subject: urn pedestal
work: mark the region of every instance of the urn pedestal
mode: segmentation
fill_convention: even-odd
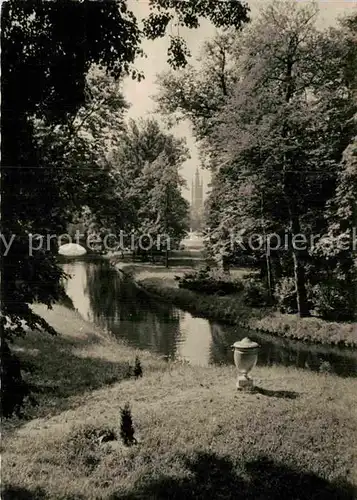
[[[258,343],[252,341],[247,337],[242,340],[235,342],[232,346],[234,353],[234,362],[237,369],[238,376],[236,385],[237,389],[242,390],[249,390],[253,389],[253,381],[248,375],[250,371],[254,368],[257,362],[259,349],[260,347]]]

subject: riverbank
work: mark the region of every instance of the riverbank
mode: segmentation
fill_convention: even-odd
[[[26,417],[30,419],[54,414],[74,408],[85,403],[87,395],[92,391],[131,378],[136,355],[151,369],[155,371],[165,366],[165,362],[148,352],[133,348],[117,340],[108,332],[103,331],[92,324],[83,320],[78,312],[62,305],[54,305],[52,311],[43,305],[36,305],[32,308],[54,327],[58,334],[54,336],[38,331],[30,332],[21,338],[16,338],[11,348],[20,360],[26,382],[30,385],[34,398],[38,401],[36,406],[26,405]],[[14,425],[18,425],[19,421],[13,421]]]
[[[202,368],[178,363],[168,363],[156,356],[136,350],[116,341],[107,333],[82,320],[76,312],[56,305],[51,312],[38,305],[35,310],[45,317],[60,333],[55,337],[39,333],[31,333],[15,341],[14,349],[22,360],[32,364],[26,376],[36,394],[40,396],[39,406],[30,413],[28,421],[8,423],[4,426],[2,445],[2,480],[5,499],[86,499],[183,498],[268,499],[287,498],[291,499],[352,500],[355,496],[357,484],[357,418],[355,413],[357,380],[281,367],[256,367],[253,372],[257,393],[236,392],[234,366]],[[130,448],[96,443],[90,436],[109,428],[118,432],[120,410],[126,402],[130,404],[138,444]],[[144,376],[137,380],[127,371],[138,354],[140,358]]]
[[[240,294],[234,294],[226,296],[210,296],[179,288],[174,276],[182,276],[186,271],[193,270],[188,267],[175,267],[168,269],[163,266],[146,265],[118,262],[114,264],[120,271],[134,279],[136,283],[149,293],[171,302],[179,307],[197,315],[201,315],[210,319],[239,325],[245,328],[280,337],[314,343],[352,347],[357,347],[357,323],[346,323],[328,322],[316,317],[300,318],[296,315],[283,314],[270,308],[250,308],[245,305]],[[238,277],[248,271],[245,270],[237,270],[232,272]]]

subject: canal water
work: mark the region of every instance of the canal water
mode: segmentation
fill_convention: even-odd
[[[66,283],[66,291],[74,306],[85,320],[92,322],[108,331],[114,336],[137,348],[150,350],[172,359],[183,359],[198,365],[221,364],[232,363],[232,351],[230,346],[236,341],[248,336],[259,343],[261,347],[258,365],[277,365],[292,366],[314,371],[328,371],[340,376],[357,376],[357,350],[313,345],[260,334],[193,316],[189,313],[156,299],[151,298],[137,288],[131,280],[123,278],[115,268],[105,259],[91,259],[87,257],[68,261],[62,264],[64,271],[71,276]]]

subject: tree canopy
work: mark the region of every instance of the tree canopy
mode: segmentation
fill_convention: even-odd
[[[357,66],[354,16],[345,19],[335,28],[318,30],[316,26],[317,9],[315,4],[302,6],[293,0],[271,2],[263,8],[259,16],[240,32],[219,33],[214,40],[204,46],[203,63],[198,67],[190,66],[180,73],[169,72],[160,77],[161,91],[157,100],[161,111],[178,119],[187,118],[191,120],[196,138],[200,141],[201,156],[213,174],[212,191],[207,202],[210,250],[220,261],[223,257],[233,259],[242,253],[240,248],[232,243],[232,237],[256,238],[260,234],[264,240],[268,232],[282,237],[287,234],[288,244],[274,252],[267,249],[267,242],[256,251],[249,250],[261,263],[271,288],[285,277],[293,278],[298,311],[303,315],[309,314],[309,286],[315,286],[314,275],[324,279],[330,266],[325,257],[316,262],[312,247],[300,252],[293,243],[295,237],[302,233],[308,237],[328,233],[328,204],[338,196],[341,204],[347,208],[352,197],[346,193],[345,203],[341,200],[344,167],[343,152],[356,135],[356,82]],[[341,281],[343,274],[339,274],[335,265],[334,280]],[[351,269],[351,259],[340,256]],[[353,294],[352,287],[346,289],[345,296]],[[322,267],[326,270],[320,274],[316,271]],[[353,209],[348,218],[351,225]]]

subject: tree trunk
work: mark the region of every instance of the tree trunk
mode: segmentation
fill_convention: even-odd
[[[292,171],[294,166],[294,162],[290,154],[285,153],[284,164],[283,170],[284,174],[284,192],[289,214],[290,222],[290,228],[292,237],[297,234],[300,234],[300,223],[296,201],[296,180],[291,173],[287,174],[287,167]],[[292,244],[292,254],[294,266],[294,276],[296,287],[297,309],[300,317],[305,317],[310,315],[307,301],[307,297],[305,277],[305,270],[300,253]],[[289,51],[287,59],[286,74],[285,102],[289,103],[294,94],[295,88],[295,83],[293,75],[293,69],[297,47],[295,39],[290,39]],[[286,123],[284,123],[282,133],[283,138],[288,137],[289,131]]]
[[[305,270],[303,265],[299,257],[297,252],[293,249],[294,274],[296,285],[296,292],[297,306],[298,312],[300,317],[305,317],[310,316],[310,313],[307,300],[307,296],[305,280]]]
[[[276,283],[280,280],[283,274],[282,266],[279,255],[275,252],[272,252],[270,256],[271,267],[272,277],[273,282]]]
[[[268,253],[268,252],[265,253],[266,261],[267,275],[268,287],[268,291],[270,300],[274,299],[273,298],[273,285],[272,281],[271,262],[270,257]]]
[[[29,387],[24,381],[21,372],[19,359],[12,353],[6,341],[2,339],[0,348],[1,352],[1,403],[0,412],[2,417],[9,418],[15,414],[20,415],[21,410],[25,397],[29,395]]]
[[[224,273],[229,275],[230,273],[230,268],[228,260],[224,255],[222,261],[222,265],[223,271]]]
[[[270,251],[268,251],[267,239],[265,226],[264,213],[264,201],[263,194],[261,194],[261,223],[263,234],[265,245],[265,253],[266,267],[267,275],[268,289],[269,297],[272,302],[273,299],[273,284],[272,279],[271,264]]]
[[[302,261],[300,252],[292,244],[292,253],[294,268],[294,276],[296,287],[296,293],[297,305],[298,313],[300,317],[306,317],[310,315],[307,298],[306,284],[304,263]],[[295,234],[300,234],[300,224],[299,217],[292,215],[291,218],[291,232],[293,238]]]
[[[165,221],[166,239],[165,258],[165,267],[168,268],[169,266],[169,253],[167,237],[168,233],[168,220],[169,200],[169,190],[167,185],[166,188],[165,207]]]

